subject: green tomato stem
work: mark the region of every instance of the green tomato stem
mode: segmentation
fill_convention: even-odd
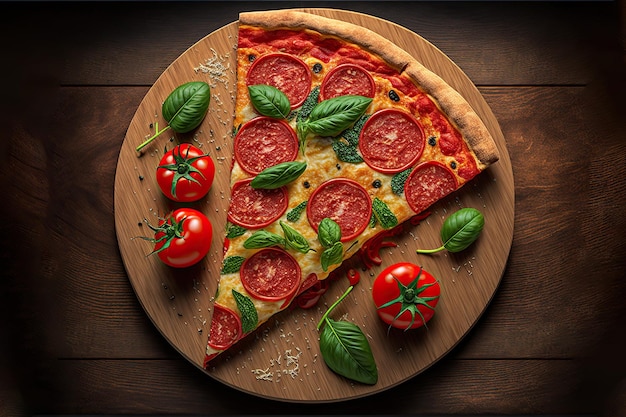
[[[427,254],[435,253],[445,249],[445,246],[443,246],[433,249],[420,249],[416,250],[416,253]]]
[[[159,130],[158,126],[158,122],[155,122],[155,134],[151,137],[149,138],[141,144],[136,148],[136,151],[139,152],[146,146],[151,143],[154,139],[164,132],[171,128],[169,125],[164,128],[165,129]]]
[[[331,306],[322,317],[317,326],[317,330],[321,330],[320,329],[322,325],[324,321],[325,322],[330,312],[348,295],[352,290],[354,286],[350,286],[336,302],[331,305]]]

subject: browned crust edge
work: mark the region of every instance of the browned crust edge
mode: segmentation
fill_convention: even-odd
[[[380,57],[399,71],[405,73],[413,79],[415,83],[431,96],[441,109],[451,120],[462,134],[468,145],[475,155],[480,169],[482,170],[499,159],[499,154],[493,138],[481,119],[466,100],[452,87],[436,74],[425,67],[406,51],[377,33],[358,25],[309,13],[286,9],[288,10],[277,10],[240,13],[239,20],[241,24],[271,28],[285,28],[310,29],[328,35],[336,36],[359,45],[374,54]]]

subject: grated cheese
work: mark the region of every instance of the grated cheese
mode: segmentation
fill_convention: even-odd
[[[213,56],[207,59],[204,63],[200,63],[199,66],[194,68],[195,73],[202,72],[209,75],[213,83],[209,82],[209,85],[213,88],[217,87],[217,82],[222,83],[227,89],[229,86],[229,77],[228,72],[231,63],[227,62],[231,55],[227,54],[220,56],[212,47],[211,49]]]
[[[282,356],[280,353],[276,359],[270,359],[270,366],[264,369],[260,368],[254,369],[250,372],[255,375],[256,380],[260,380],[274,382],[280,382],[280,375],[289,375],[293,380],[300,374],[300,366],[299,361],[302,351],[296,347],[298,353],[294,355],[291,349],[286,350]],[[274,379],[274,373],[270,369],[277,366],[283,369],[277,370],[276,379]]]

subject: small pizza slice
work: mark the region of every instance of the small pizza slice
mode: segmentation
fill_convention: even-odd
[[[468,182],[499,158],[494,141],[478,116],[457,92],[400,48],[372,31],[355,25],[302,12],[282,11],[241,13],[239,21],[234,149],[224,260],[214,306],[204,365],[291,304],[296,296],[327,276],[373,237],[410,219]]]

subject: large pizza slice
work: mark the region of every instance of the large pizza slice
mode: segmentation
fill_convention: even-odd
[[[425,211],[429,206],[463,186],[499,158],[491,136],[469,104],[450,86],[393,43],[363,27],[302,12],[282,11],[241,13],[239,20],[236,102],[234,120],[234,153],[231,176],[231,194],[223,264],[214,304],[205,364],[288,306],[296,296],[322,280],[373,237]]]

